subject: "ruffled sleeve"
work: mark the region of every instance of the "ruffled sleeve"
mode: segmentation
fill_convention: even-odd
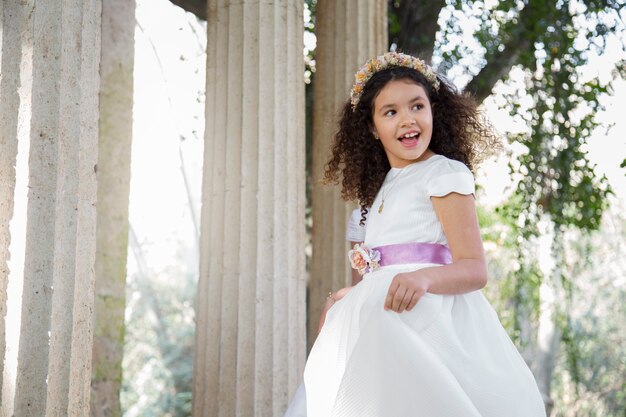
[[[361,212],[360,208],[353,210],[349,218],[346,230],[346,240],[353,242],[363,242],[365,239],[365,235],[366,229],[365,225],[360,225],[361,216]]]
[[[443,158],[434,168],[427,186],[427,190],[429,197],[442,197],[454,192],[465,195],[475,194],[475,187],[474,178],[471,172],[466,165],[458,161],[445,158]]]

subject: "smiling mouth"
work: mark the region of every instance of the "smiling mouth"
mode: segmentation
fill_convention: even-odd
[[[403,135],[398,138],[398,140],[402,142],[404,144],[411,144],[416,143],[420,136],[420,132],[410,132],[408,133]]]

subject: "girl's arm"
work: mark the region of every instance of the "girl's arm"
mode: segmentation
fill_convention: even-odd
[[[353,286],[349,286],[341,289],[334,293],[329,294],[326,300],[319,320],[318,327],[318,333],[320,332],[324,324],[327,313],[333,305],[347,294],[351,290]]]
[[[433,206],[445,233],[452,256],[452,263],[444,266],[423,268],[419,270],[396,275],[391,283],[385,303],[385,309],[400,312],[412,309],[426,292],[437,294],[462,294],[483,288],[487,281],[487,266],[478,223],[474,199],[473,195],[463,195],[456,193],[451,193],[443,197],[431,197]]]
[[[329,295],[325,302],[322,312],[320,316],[318,327],[318,333],[323,326],[327,312],[333,305],[347,294],[349,290],[361,281],[362,277],[356,269],[352,268],[351,271],[351,277],[352,285],[348,287],[343,288],[334,293],[329,294]],[[356,244],[360,244],[363,242],[359,242],[349,241],[351,249]]]

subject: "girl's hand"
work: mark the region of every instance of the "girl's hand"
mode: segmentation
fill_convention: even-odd
[[[326,315],[327,313],[333,305],[347,294],[352,288],[352,286],[346,287],[341,289],[334,293],[331,293],[327,298],[325,302],[324,307],[321,314],[318,326],[318,334],[322,328],[325,321]]]
[[[422,274],[417,271],[397,274],[393,279],[390,285],[384,306],[385,310],[389,310],[401,313],[413,309],[421,297],[428,291],[430,284],[429,280]]]

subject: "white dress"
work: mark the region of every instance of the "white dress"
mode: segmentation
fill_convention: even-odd
[[[285,416],[333,417],[545,417],[544,406],[533,375],[501,325],[495,312],[480,291],[457,295],[439,295],[426,293],[411,311],[400,313],[384,310],[383,306],[390,282],[397,273],[437,265],[431,264],[405,264],[385,266],[364,275],[363,280],[329,310],[325,323],[310,353],[304,372],[304,384],[294,398]],[[380,214],[381,192],[377,196],[368,215],[364,244],[370,247],[415,242],[448,244],[432,206],[430,196],[444,196],[450,193],[474,194],[473,176],[464,164],[437,154],[427,160],[411,164],[403,169],[391,169],[381,188],[385,193],[384,210]]]

